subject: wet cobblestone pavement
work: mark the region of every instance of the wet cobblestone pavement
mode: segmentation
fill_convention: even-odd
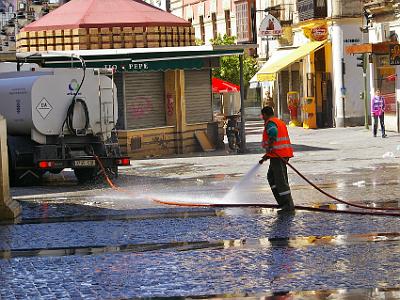
[[[16,241],[10,241],[11,248],[2,245],[2,249],[22,249],[29,250],[12,258],[0,260],[1,296],[6,299],[48,296],[53,299],[62,297],[103,299],[114,298],[167,296],[180,296],[243,293],[253,294],[271,291],[286,291],[349,288],[394,287],[400,284],[400,259],[398,255],[400,236],[389,232],[400,232],[398,219],[391,218],[347,218],[339,215],[299,213],[294,216],[277,216],[270,210],[230,210],[219,212],[220,216],[157,220],[122,223],[84,224],[68,223],[20,225],[17,233],[2,227],[1,239],[7,239],[8,235],[20,238]],[[125,245],[131,243],[138,247],[130,249],[102,249],[105,253],[76,248],[67,255],[60,248]],[[31,255],[37,255],[33,249],[25,249],[23,241],[34,248],[44,247],[42,257],[25,257]],[[58,252],[46,256],[45,249],[57,248]],[[53,234],[43,239],[43,232]],[[24,236],[23,231],[29,232],[33,236]],[[363,235],[372,232],[381,233]]]
[[[120,299],[146,297],[236,298],[293,299],[400,299],[400,219],[395,217],[335,214],[299,211],[294,215],[277,215],[274,209],[250,208],[193,208],[162,205],[150,200],[156,198],[179,201],[219,201],[240,178],[249,170],[260,155],[255,147],[253,152],[240,156],[228,155],[137,161],[133,167],[122,170],[122,175],[116,182],[124,191],[112,191],[104,186],[78,187],[70,172],[63,172],[61,177],[52,177],[41,187],[13,189],[12,193],[23,207],[23,216],[16,224],[0,223],[0,299]],[[355,129],[295,132],[293,139],[297,142],[298,151],[293,163],[313,181],[334,195],[356,203],[378,207],[399,207],[400,183],[399,149],[400,137],[392,134],[383,144],[371,139],[365,140],[368,133]],[[312,206],[324,205],[336,209],[350,209],[319,194],[290,172],[291,185],[296,204]],[[241,201],[248,203],[274,203],[266,182],[264,166],[254,179],[252,185],[242,192]],[[347,134],[331,139],[338,134],[336,130]],[[356,145],[346,145],[352,139]],[[260,133],[255,130],[255,141]],[[248,141],[251,148],[252,142],[250,134]]]

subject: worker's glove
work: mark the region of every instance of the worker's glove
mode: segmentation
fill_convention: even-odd
[[[268,160],[268,156],[266,155],[265,154],[259,162],[259,164],[263,164],[264,161]]]

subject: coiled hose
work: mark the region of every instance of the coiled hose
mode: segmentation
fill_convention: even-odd
[[[84,100],[76,98],[85,80],[86,74],[86,64],[83,58],[79,56],[74,57],[80,60],[82,66],[83,74],[81,81],[77,89],[74,94],[73,98],[70,105],[69,105],[66,116],[63,122],[61,129],[60,136],[63,136],[63,130],[66,123],[68,128],[71,133],[72,134],[76,135],[77,133],[74,127],[73,126],[73,113],[76,102],[80,102],[82,105],[84,109],[85,117],[85,128],[83,129],[87,130],[89,126],[89,112],[86,104]]]
[[[84,111],[85,117],[85,125],[83,129],[86,131],[88,129],[89,125],[89,113],[87,105],[85,101],[81,99],[76,99],[74,98],[71,103],[67,111],[66,121],[65,122],[67,125],[67,127],[72,134],[76,135],[76,130],[73,126],[73,122],[74,110],[76,103],[80,103],[82,106]]]

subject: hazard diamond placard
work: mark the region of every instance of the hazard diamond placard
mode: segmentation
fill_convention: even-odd
[[[42,98],[42,99],[39,103],[36,108],[39,113],[42,117],[44,119],[46,118],[53,108],[52,107],[49,102],[48,102],[46,98]]]

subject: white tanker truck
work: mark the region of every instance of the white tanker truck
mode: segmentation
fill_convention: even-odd
[[[85,182],[102,175],[96,155],[109,174],[116,176],[118,172],[118,165],[129,165],[129,159],[121,156],[115,130],[118,115],[117,110],[116,88],[111,78],[93,69],[41,69],[37,71],[4,72],[0,74],[0,113],[7,119],[10,181],[12,185],[23,185],[37,183],[45,172],[59,173],[65,168],[72,168],[79,182]]]

